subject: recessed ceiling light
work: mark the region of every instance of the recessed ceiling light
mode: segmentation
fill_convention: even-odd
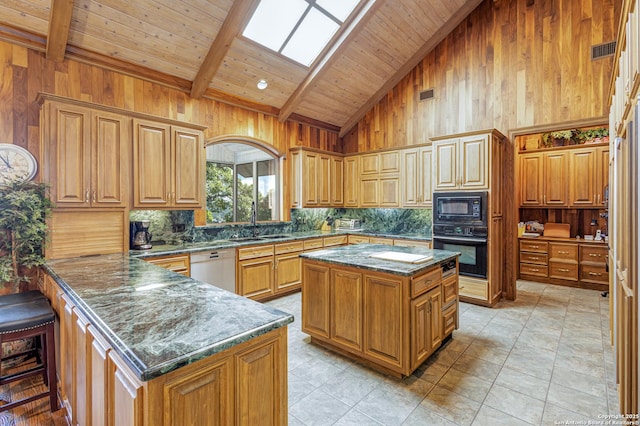
[[[268,84],[267,80],[263,79],[260,79],[257,83],[256,85],[258,89],[263,90],[267,88],[268,86]]]

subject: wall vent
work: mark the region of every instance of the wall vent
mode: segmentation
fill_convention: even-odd
[[[591,60],[595,60],[614,55],[616,50],[616,41],[612,41],[605,43],[601,44],[592,46],[591,53]]]
[[[430,89],[428,89],[419,93],[419,101],[423,101],[431,99],[435,98],[434,97],[434,89],[432,88]]]

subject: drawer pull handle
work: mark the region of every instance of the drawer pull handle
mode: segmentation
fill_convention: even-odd
[[[565,255],[570,253],[567,251],[558,251],[559,254],[565,254]]]
[[[532,256],[531,259],[534,260],[539,260],[539,257],[536,257]]]
[[[602,276],[602,273],[599,273],[589,272],[589,275],[592,276]]]
[[[594,257],[600,257],[603,255],[599,254],[590,253],[589,256]]]
[[[540,247],[537,245],[531,245],[530,247],[536,249]]]
[[[563,268],[559,268],[558,271],[563,272],[569,272],[569,269]]]
[[[539,269],[535,268],[531,268],[531,271],[535,272],[539,272]]]

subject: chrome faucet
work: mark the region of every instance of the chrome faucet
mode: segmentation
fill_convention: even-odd
[[[258,233],[257,228],[257,215],[255,201],[252,202],[251,211],[251,225],[253,228],[253,237],[257,237]]]

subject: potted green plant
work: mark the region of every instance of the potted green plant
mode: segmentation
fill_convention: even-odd
[[[575,134],[575,130],[562,130],[550,132],[550,136],[553,141],[553,146],[562,146],[571,144],[575,142],[574,136]]]
[[[6,182],[0,186],[0,287],[0,291],[7,293],[14,293],[20,291],[20,284],[30,282],[29,273],[32,268],[42,265],[45,261],[43,251],[47,236],[47,230],[46,219],[51,212],[52,204],[47,195],[48,186],[43,183],[38,183],[31,181],[18,181]]]

